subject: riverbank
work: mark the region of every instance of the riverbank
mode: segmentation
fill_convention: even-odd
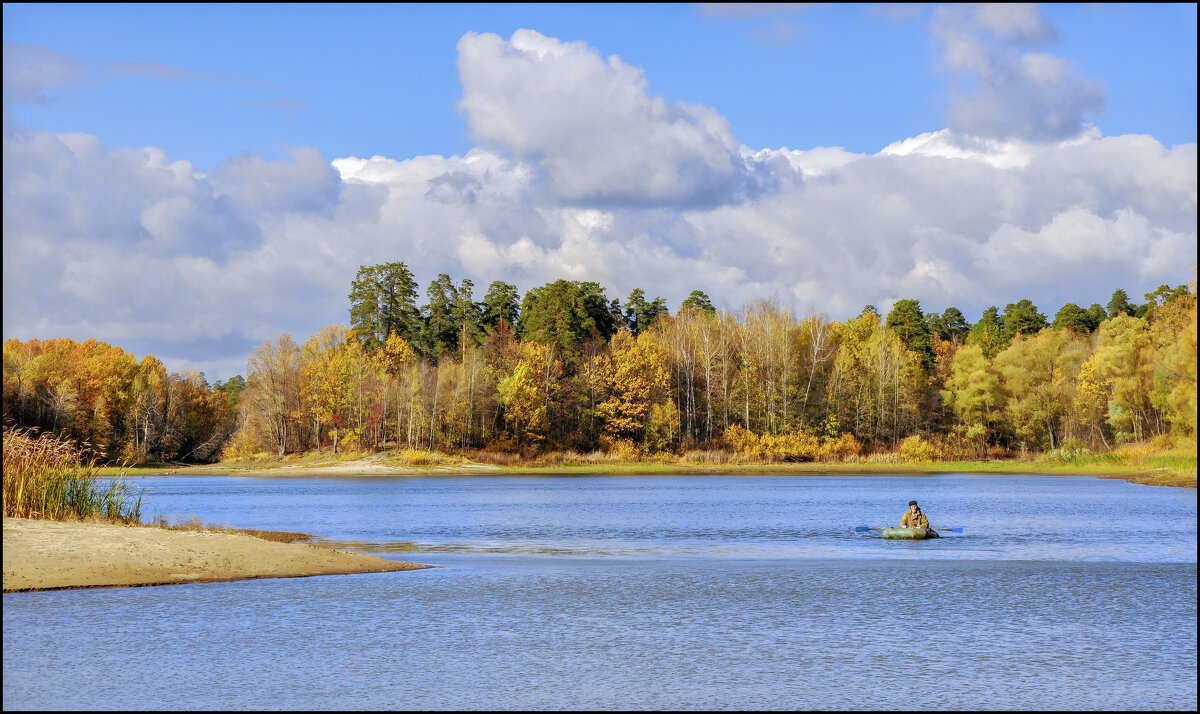
[[[157,585],[267,578],[387,572],[425,568],[429,566],[339,551],[308,544],[273,542],[252,535],[167,529],[149,526],[3,518],[3,592],[77,588]]]
[[[459,457],[444,456],[435,463],[407,463],[390,451],[337,458],[331,455],[307,454],[278,458],[225,462],[210,465],[128,468],[121,471],[127,475],[222,475],[268,477],[366,477],[452,475],[592,475],[777,474],[784,475],[827,474],[863,475],[962,473],[1078,475],[1118,478],[1141,484],[1197,488],[1196,453],[1121,453],[1097,455],[1067,461],[1037,460],[1010,460],[927,462],[876,461],[776,463],[709,463],[676,459],[624,461],[583,456],[552,461],[528,461],[504,464],[482,463]]]

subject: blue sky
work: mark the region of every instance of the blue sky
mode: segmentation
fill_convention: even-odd
[[[279,156],[281,145],[314,146],[330,157],[383,155],[393,157],[461,154],[471,147],[466,123],[454,107],[460,96],[454,45],[467,30],[509,37],[517,29],[530,28],[565,41],[581,40],[646,71],[651,91],[667,99],[711,105],[729,119],[739,140],[752,147],[841,146],[855,152],[874,152],[897,139],[944,127],[945,84],[936,67],[937,48],[920,26],[929,8],[898,9],[890,18],[881,8],[835,5],[747,17],[719,15],[694,5],[287,5],[243,6],[151,4],[147,5],[4,5],[4,41],[42,46],[86,60],[117,63],[152,63],[212,75],[188,80],[118,74],[59,94],[52,103],[13,106],[15,120],[54,132],[90,132],[111,146],[157,146],[204,169],[242,152]],[[1146,132],[1168,146],[1196,140],[1196,5],[1045,5],[1043,11],[1060,33],[1049,47],[1105,82],[1109,104],[1092,120],[1108,135]]]
[[[560,277],[599,280],[621,299],[635,286],[677,302],[697,287],[731,310],[760,295],[841,320],[868,304],[916,296],[927,310],[956,305],[973,321],[984,307],[1030,297],[1050,316],[1065,302],[1105,302],[1116,286],[1136,297],[1162,283],[1187,283],[1196,262],[1197,5],[892,6],[516,5],[4,5],[4,337],[94,337],[223,378],[240,371],[252,347],[287,330],[301,342],[323,325],[346,321],[346,290],[358,264],[405,259],[423,286],[440,271],[474,280],[480,292],[495,278],[529,288]]]

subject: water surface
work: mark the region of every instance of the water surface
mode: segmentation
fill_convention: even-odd
[[[338,547],[441,566],[412,572],[4,595],[4,709],[366,709],[884,709],[909,708],[982,709],[1192,709],[1196,703],[1196,492],[1084,477],[942,475],[926,476],[462,477],[364,479],[144,477],[144,513],[234,526],[304,531]],[[937,527],[962,526],[966,532],[932,541],[887,541],[853,527],[892,525],[915,497]]]

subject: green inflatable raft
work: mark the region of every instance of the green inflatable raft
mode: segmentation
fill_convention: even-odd
[[[918,540],[939,538],[940,537],[936,530],[932,529],[901,527],[892,527],[882,529],[883,538],[888,539]]]

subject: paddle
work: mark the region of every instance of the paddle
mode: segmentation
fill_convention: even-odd
[[[963,527],[954,527],[952,528],[936,528],[931,530],[943,532],[963,533]],[[871,530],[882,530],[886,527],[878,527],[858,526],[854,528],[856,532],[863,532]]]

